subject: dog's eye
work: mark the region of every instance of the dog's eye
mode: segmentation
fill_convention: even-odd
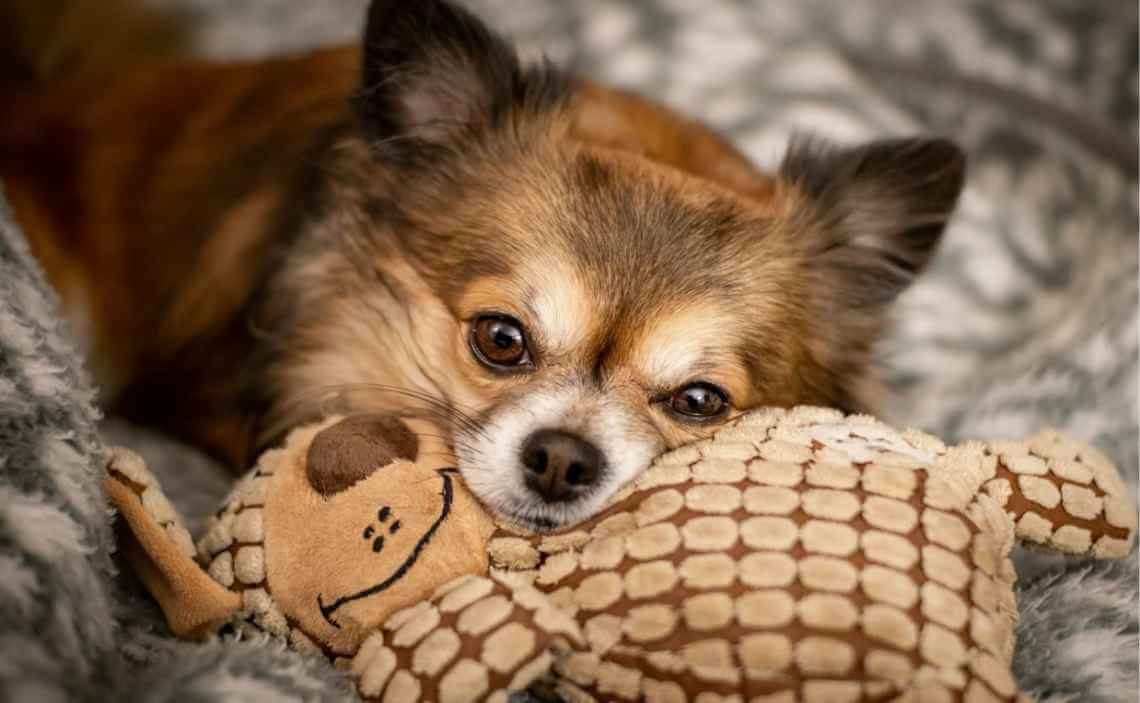
[[[521,324],[515,319],[501,315],[485,315],[476,319],[472,327],[471,336],[471,346],[474,354],[479,361],[493,369],[517,369],[530,365],[531,361],[525,335]]]
[[[684,387],[674,392],[669,401],[669,407],[676,414],[684,418],[702,420],[716,418],[727,412],[729,406],[726,394],[720,389],[708,383],[698,382]]]

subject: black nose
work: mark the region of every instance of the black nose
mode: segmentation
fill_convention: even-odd
[[[546,429],[534,432],[523,444],[521,455],[527,486],[543,497],[546,502],[557,502],[571,500],[594,484],[600,473],[602,458],[598,449],[588,442],[573,434],[557,430]]]

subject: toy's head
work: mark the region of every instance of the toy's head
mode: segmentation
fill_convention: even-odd
[[[364,637],[394,612],[409,606],[459,575],[487,572],[486,544],[495,526],[449,469],[433,469],[416,461],[416,438],[398,421],[373,415],[326,422],[294,432],[284,447],[265,453],[252,473],[240,483],[199,542],[197,556],[216,582],[241,596],[241,606],[250,611],[263,611],[258,624],[272,630],[293,629],[342,653],[354,651]],[[195,623],[181,635],[208,623]]]
[[[371,416],[334,421],[294,434],[284,448],[266,455],[254,475],[269,478],[263,511],[265,581],[280,609],[311,637],[351,648],[395,611],[410,606],[435,589],[461,575],[486,572],[485,544],[494,528],[492,522],[457,481],[453,471],[416,463],[415,438],[397,422]],[[241,507],[231,504],[213,529],[224,542],[226,530],[232,533],[247,509],[243,499]],[[241,546],[215,550],[208,555],[212,562],[231,554],[236,568],[241,557]]]
[[[1131,550],[1136,526],[1134,504],[1113,465],[1091,447],[1045,431],[1024,442],[968,443],[952,448],[922,433],[897,431],[870,418],[819,409],[752,412],[710,439],[664,455],[596,517],[568,532],[536,535],[496,527],[454,472],[430,466],[403,425],[378,417],[339,418],[294,431],[282,448],[268,452],[230,497],[195,548],[140,460],[123,451],[113,455],[106,487],[130,528],[120,542],[180,635],[199,635],[229,627],[262,630],[324,653],[353,674],[365,698],[474,700],[522,686],[549,672],[559,693],[573,700],[688,700],[701,692],[808,700],[1015,700],[1018,689],[1009,671],[1016,606],[1009,552],[1015,537],[1078,555],[1122,556]]]

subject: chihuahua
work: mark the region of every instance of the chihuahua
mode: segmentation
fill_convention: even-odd
[[[839,147],[816,138],[794,138],[779,169],[763,173],[709,129],[653,102],[570,75],[547,62],[525,66],[511,46],[463,8],[442,0],[374,0],[368,10],[362,44],[255,62],[215,63],[138,52],[115,61],[63,63],[67,70],[42,71],[29,35],[4,42],[8,68],[0,85],[0,176],[19,222],[55,288],[112,410],[166,429],[242,469],[254,454],[334,404],[353,412],[381,411],[427,420],[473,492],[497,515],[533,529],[552,531],[588,517],[665,449],[706,436],[751,407],[817,404],[853,411],[873,408],[878,390],[870,358],[892,302],[930,260],[964,183],[964,154],[945,139],[907,137]],[[52,4],[15,0],[8,13],[31,12]]]

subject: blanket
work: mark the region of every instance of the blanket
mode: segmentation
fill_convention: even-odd
[[[881,364],[895,392],[888,418],[948,438],[1017,436],[1051,424],[1097,444],[1120,464],[1134,492],[1137,485],[1137,9],[1135,3],[1072,3],[1061,0],[888,0],[858,5],[829,0],[581,0],[469,0],[473,9],[520,42],[528,56],[541,51],[587,75],[659,98],[715,125],[763,166],[776,164],[792,131],[807,130],[846,140],[928,131],[950,135],[970,152],[970,179],[958,214],[930,271],[901,299],[891,335],[880,348]],[[191,525],[217,505],[229,479],[202,457],[164,438],[101,416],[97,400],[47,285],[4,201],[0,183],[0,700],[344,700],[350,690],[329,666],[264,640],[179,642],[170,637],[157,610],[117,560],[109,515],[95,482],[106,442],[126,443],[144,454]],[[1135,701],[1138,689],[1138,559],[1098,564],[1048,558],[1027,551],[1016,555],[1021,580],[1016,674],[1037,701]],[[256,56],[355,39],[365,0],[313,4],[288,0],[150,0],[189,22],[193,50],[210,57]]]

